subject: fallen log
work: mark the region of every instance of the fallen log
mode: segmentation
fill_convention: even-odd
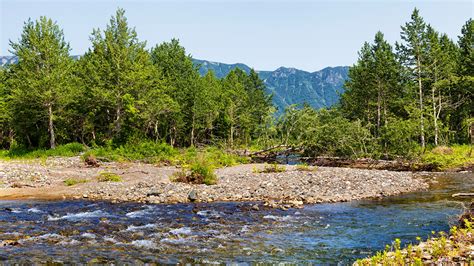
[[[452,197],[460,197],[467,198],[474,197],[474,193],[455,193],[457,194],[453,194]]]

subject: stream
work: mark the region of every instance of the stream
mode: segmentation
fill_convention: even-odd
[[[412,193],[376,200],[355,201],[343,203],[308,205],[301,209],[280,210],[261,207],[257,212],[250,207],[256,203],[222,203],[161,205],[130,203],[113,204],[105,202],[77,201],[0,201],[0,242],[11,244],[0,247],[0,262],[48,264],[53,263],[121,263],[139,264],[148,263],[173,264],[180,263],[237,263],[241,264],[286,262],[292,264],[310,263],[321,264],[348,264],[359,258],[366,257],[384,248],[396,238],[400,238],[404,246],[410,243],[417,243],[416,236],[426,239],[434,231],[447,231],[468,202],[451,198],[454,192],[474,192],[474,173],[447,173],[435,175],[437,183],[428,191]]]

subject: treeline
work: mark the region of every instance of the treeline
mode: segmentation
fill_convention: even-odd
[[[0,71],[0,146],[5,147],[54,148],[57,143],[79,142],[91,146],[116,146],[144,141],[165,142],[176,147],[208,145],[234,148],[254,146],[261,148],[286,145],[307,155],[317,155],[388,158],[416,155],[428,148],[440,145],[470,143],[468,127],[474,122],[474,22],[470,18],[462,28],[462,33],[455,42],[425,22],[415,8],[410,21],[401,27],[401,42],[390,45],[381,32],[376,33],[374,41],[365,43],[360,50],[358,61],[351,67],[340,104],[329,109],[316,110],[308,106],[289,106],[280,117],[276,117],[270,96],[266,95],[264,84],[253,69],[249,74],[236,68],[223,79],[217,79],[212,72],[200,77],[198,70],[177,40],[163,43],[148,50],[138,38],[135,30],[128,25],[123,10],[119,9],[104,31],[94,30],[91,36],[91,48],[78,60],[71,59],[68,45],[59,26],[47,18],[26,22],[20,40],[11,43],[12,53],[18,56],[19,62]]]
[[[416,8],[412,13],[411,20],[401,27],[401,41],[393,46],[384,39],[383,33],[377,32],[373,43],[365,42],[359,53],[359,60],[349,69],[349,78],[345,84],[345,91],[338,106],[329,111],[324,110],[316,111],[308,107],[298,110],[289,110],[285,113],[283,121],[286,125],[288,135],[285,141],[305,148],[306,153],[361,157],[365,156],[378,157],[409,156],[434,146],[458,143],[470,143],[469,127],[474,121],[474,23],[471,18],[466,22],[456,43],[445,34],[441,34],[423,20]]]
[[[79,142],[88,145],[99,145],[120,144],[142,139],[166,142],[173,146],[193,146],[197,144],[211,144],[224,143],[230,147],[237,145],[249,145],[251,140],[263,135],[262,122],[272,109],[271,98],[265,94],[265,87],[254,70],[248,74],[238,69],[232,71],[222,80],[216,78],[211,71],[201,78],[197,68],[176,39],[163,43],[147,50],[144,42],[140,41],[135,30],[129,26],[123,10],[119,8],[104,30],[95,29],[90,37],[92,47],[78,60],[71,59],[69,46],[60,27],[50,19],[43,17],[36,21],[29,20],[25,24],[19,41],[10,43],[12,53],[18,57],[18,63],[0,71],[0,145],[5,148],[16,146],[32,148],[54,147],[59,143]]]

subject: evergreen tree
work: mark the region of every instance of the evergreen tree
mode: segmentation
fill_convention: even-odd
[[[428,44],[426,34],[426,25],[423,19],[419,14],[419,10],[415,8],[411,16],[411,21],[402,26],[401,38],[403,42],[402,44],[397,44],[397,48],[399,51],[401,61],[408,71],[409,75],[409,78],[417,88],[418,100],[418,108],[420,135],[420,140],[422,148],[424,149],[426,144],[425,137],[425,106],[423,81],[426,77],[427,67],[426,63],[427,57],[427,46]]]
[[[56,148],[56,120],[60,119],[63,113],[63,108],[68,98],[72,77],[71,73],[72,60],[69,54],[69,44],[65,41],[63,32],[55,22],[45,17],[41,17],[36,21],[29,20],[25,23],[19,42],[10,42],[11,48],[11,53],[18,57],[18,63],[12,67],[8,83],[11,88],[11,98],[10,105],[13,123],[17,135],[27,140],[29,146],[42,146],[45,139],[44,132],[48,132],[49,148]]]
[[[360,52],[358,61],[349,71],[350,80],[345,83],[346,91],[342,98],[342,108],[349,117],[362,119],[370,127],[374,126],[373,134],[380,135],[381,127],[387,125],[389,118],[392,113],[400,113],[400,104],[398,101],[404,96],[400,84],[400,66],[393,51],[391,46],[385,41],[382,33],[378,32],[375,36],[374,44],[365,43]]]
[[[458,141],[469,142],[469,134],[467,134],[470,124],[474,122],[474,43],[474,20],[470,19],[463,25],[461,32],[463,34],[460,36],[458,42],[459,48],[458,61],[457,59],[458,66],[456,71],[458,79],[456,85],[451,94],[451,101],[456,108],[451,109],[453,116],[451,119],[451,123],[454,130],[457,134]]]
[[[450,84],[453,77],[456,64],[456,58],[457,48],[453,42],[444,34],[440,36],[438,32],[428,25],[426,34],[428,39],[427,68],[427,75],[425,81],[425,88],[431,88],[431,101],[432,111],[431,115],[433,123],[434,135],[434,144],[438,146],[440,131],[440,118],[442,110],[447,107],[448,103],[446,99],[448,96]]]

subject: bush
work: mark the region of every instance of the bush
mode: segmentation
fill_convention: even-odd
[[[97,178],[98,181],[101,182],[120,182],[122,181],[122,177],[114,173],[108,172],[100,172],[98,177]]]
[[[69,157],[78,155],[86,150],[83,144],[77,143],[68,143],[70,144],[60,145],[53,149],[40,149],[32,150],[21,147],[14,147],[7,151],[3,151],[0,153],[0,157],[8,159],[34,159],[38,158],[59,157]]]
[[[422,162],[432,164],[436,166],[440,170],[445,170],[450,168],[474,166],[474,153],[470,145],[454,145],[448,148],[443,146],[437,147],[426,153],[422,155]]]
[[[158,143],[151,141],[145,141],[141,142],[132,142],[116,147],[110,144],[104,147],[95,148],[87,152],[83,156],[83,160],[92,155],[102,161],[142,161],[147,163],[168,162],[172,160],[180,152],[171,146],[165,143]]]
[[[264,168],[259,170],[257,168],[256,171],[258,173],[278,173],[287,171],[285,166],[281,166],[275,163],[273,164],[265,165]]]
[[[178,172],[173,176],[172,181],[196,184],[200,184],[213,185],[217,183],[217,177],[214,172],[213,167],[206,163],[201,161],[202,162],[197,162],[190,165],[189,169],[183,169],[182,171]]]

